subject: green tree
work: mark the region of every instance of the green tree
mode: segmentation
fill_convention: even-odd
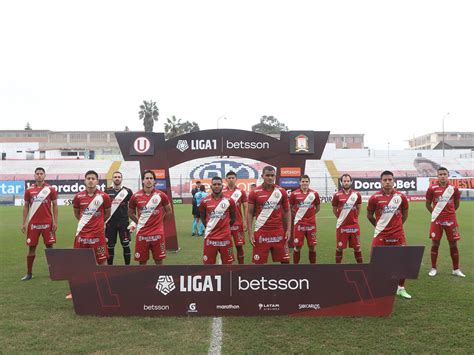
[[[32,128],[29,122],[27,122],[25,126],[24,130],[32,130]]]
[[[152,132],[153,130],[154,121],[158,121],[159,111],[156,102],[152,101],[153,100],[148,101],[144,100],[142,105],[140,105],[139,118],[140,120],[144,119],[143,120],[144,127],[146,132]]]
[[[288,131],[288,127],[283,123],[281,123],[278,119],[273,116],[264,116],[266,115],[262,116],[259,123],[252,126],[252,131],[259,133],[268,134],[277,134],[281,132],[282,131]]]
[[[192,132],[200,131],[199,125],[195,122],[185,121],[184,122],[177,118],[173,115],[171,118],[167,118],[166,122],[164,126],[165,135],[166,139],[170,139],[175,137],[181,135]]]

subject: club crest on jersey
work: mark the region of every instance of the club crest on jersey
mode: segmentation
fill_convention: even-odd
[[[354,195],[350,197],[350,201],[353,202],[355,202],[357,198],[357,196],[354,196]]]
[[[394,199],[394,203],[399,203],[401,199],[399,196],[395,196]]]
[[[100,205],[102,203],[98,200],[96,200],[95,202],[94,200],[94,204],[96,207]]]
[[[275,193],[275,197],[278,198],[280,197],[280,192],[278,191],[276,192]]]
[[[155,197],[152,198],[152,203],[155,204],[158,202],[158,199]]]

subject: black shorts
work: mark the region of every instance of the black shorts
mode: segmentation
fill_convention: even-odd
[[[122,246],[125,242],[126,243],[131,241],[130,231],[128,229],[128,223],[126,224],[108,224],[107,223],[105,232],[107,240],[107,244],[111,247],[115,245],[117,241],[117,235],[118,233]]]

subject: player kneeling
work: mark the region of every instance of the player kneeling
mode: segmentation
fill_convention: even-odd
[[[212,178],[211,186],[212,194],[204,198],[201,202],[199,208],[199,213],[201,220],[205,227],[204,237],[203,260],[203,264],[215,264],[217,254],[219,253],[223,264],[232,264],[234,260],[233,247],[231,232],[230,226],[234,224],[236,206],[233,199],[224,197],[222,193],[223,186],[221,178],[216,176]]]

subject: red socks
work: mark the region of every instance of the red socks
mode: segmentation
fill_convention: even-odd
[[[452,247],[450,248],[450,252],[452,260],[453,266],[453,270],[459,269],[459,252],[457,246],[456,247]]]
[[[363,261],[362,252],[360,251],[354,251],[354,255],[357,263],[360,264],[358,263],[363,263]]]
[[[343,255],[343,251],[342,250],[340,251],[341,250],[336,250],[336,263],[339,264],[342,262]]]
[[[316,251],[309,251],[309,260],[311,264],[315,264],[316,262]]]
[[[236,246],[237,252],[237,258],[238,264],[244,264],[244,252],[243,247],[239,245],[240,246]]]
[[[436,270],[437,261],[439,246],[434,246],[434,244],[431,248],[431,260],[432,268],[435,268]]]
[[[32,273],[32,269],[35,257],[35,255],[28,255],[27,258],[27,273],[31,274]]]
[[[294,264],[299,264],[300,260],[300,258],[301,252],[296,250],[296,248],[293,253],[293,260]]]

